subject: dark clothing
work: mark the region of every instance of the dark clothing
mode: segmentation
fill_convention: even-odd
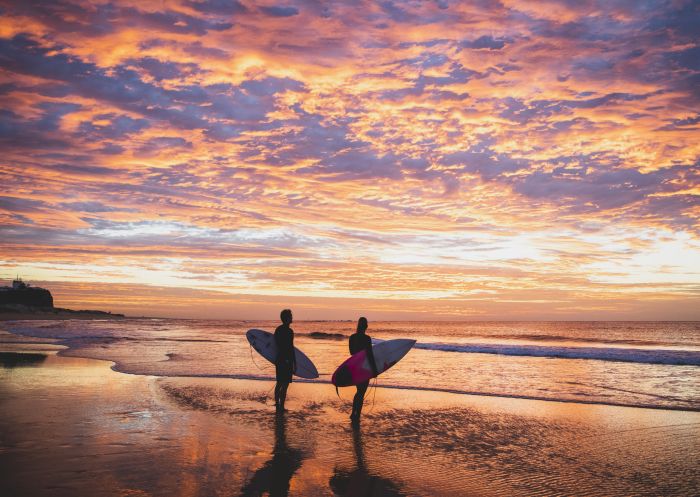
[[[293,361],[294,357],[294,347],[293,343],[294,337],[294,332],[288,325],[282,324],[275,329],[274,336],[278,352],[277,360],[281,359]]]
[[[349,346],[350,354],[352,355],[363,350],[367,350],[367,354],[370,364],[375,375],[378,373],[372,348],[372,344],[371,337],[365,333],[355,333],[349,337]]]
[[[353,398],[353,403],[352,412],[354,417],[359,420],[360,414],[363,408],[364,398],[370,382],[368,379],[367,381],[357,384],[356,387],[357,391]]]
[[[349,337],[349,347],[351,355],[355,354],[363,350],[367,350],[367,355],[370,365],[375,376],[378,374],[372,347],[371,337],[365,333],[355,333]],[[353,399],[353,405],[351,417],[355,423],[359,422],[360,416],[364,401],[364,397],[369,385],[369,380],[356,385],[357,391]]]
[[[371,349],[372,344],[370,336],[365,333],[353,333],[349,338],[349,346],[350,354],[352,355],[362,350]]]
[[[282,361],[282,363],[279,362],[275,364],[276,381],[284,383],[291,383],[293,379],[293,366],[290,362],[286,361]]]
[[[288,325],[282,324],[276,328],[274,334],[275,342],[277,349],[277,356],[275,361],[276,377],[277,381],[288,383],[292,382],[292,375],[296,365],[295,361],[293,340],[294,336],[294,332]]]

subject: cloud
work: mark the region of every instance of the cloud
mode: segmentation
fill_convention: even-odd
[[[170,62],[164,62],[152,57],[143,57],[145,58],[131,60],[127,62],[139,68],[144,70],[157,81],[181,78],[194,74],[200,71],[197,65],[192,63],[186,64]]]
[[[126,115],[108,114],[96,114],[93,121],[84,121],[79,124],[78,132],[83,136],[90,136],[94,138],[107,139],[120,139],[130,135],[138,133],[150,126],[149,121],[141,118],[133,118]]]
[[[86,213],[122,212],[138,212],[138,209],[120,208],[106,205],[100,202],[94,201],[88,201],[86,202],[65,202],[58,204],[62,207],[74,211]]]
[[[35,212],[39,210],[42,210],[47,206],[43,201],[6,196],[0,196],[0,208],[12,212]]]
[[[692,277],[698,254],[698,189],[700,73],[696,23],[700,12],[694,2],[651,3],[531,2],[317,2],[313,0],[260,4],[233,0],[174,0],[160,6],[116,0],[89,5],[71,0],[4,3],[0,48],[0,141],[4,150],[0,178],[7,191],[0,200],[1,267],[27,266],[58,279],[85,278],[76,260],[95,268],[92,277],[118,285],[136,278],[180,288],[214,274],[211,284],[227,291],[298,295],[300,299],[332,295],[342,298],[401,296],[408,306],[426,296],[448,316],[475,316],[491,302],[504,312],[521,302],[533,307],[545,294],[551,307],[562,305],[559,316],[627,303],[653,296],[676,303],[699,287],[673,285]],[[629,280],[646,284],[630,290]]]
[[[700,124],[700,114],[692,117],[688,117],[679,119],[674,119],[669,123],[657,129],[663,131],[697,131],[700,127],[695,125]]]
[[[441,163],[448,166],[460,165],[463,172],[476,173],[485,179],[493,179],[506,173],[513,172],[528,168],[529,162],[522,159],[512,158],[505,154],[499,154],[487,149],[487,151],[473,151],[455,152],[447,155],[442,158]]]
[[[37,121],[34,124],[39,131],[49,132],[58,130],[63,117],[69,114],[79,111],[82,107],[80,104],[59,102],[42,102],[37,105],[44,113],[42,117]]]
[[[397,179],[403,177],[402,169],[408,161],[394,154],[379,155],[370,149],[354,149],[346,151],[342,151],[327,158],[312,166],[301,168],[298,172],[304,174],[314,174],[327,181],[379,178],[386,178]],[[409,158],[408,164],[412,163]]]
[[[184,3],[197,11],[208,14],[227,15],[241,14],[248,12],[247,7],[237,0],[197,0],[193,1],[188,1]]]
[[[293,6],[262,6],[258,8],[264,13],[269,16],[276,17],[290,17],[295,16],[299,14],[299,9]]]
[[[538,172],[512,179],[514,191],[530,197],[549,200],[557,204],[566,206],[570,211],[580,213],[621,208],[629,205],[649,201],[646,205],[640,206],[640,210],[648,216],[657,214],[656,207],[662,203],[666,203],[668,208],[672,205],[687,206],[692,197],[685,195],[656,198],[650,197],[656,193],[673,193],[697,182],[700,177],[700,172],[697,167],[677,166],[643,174],[636,169],[624,168],[611,170],[601,167],[571,175],[566,169],[559,169],[550,173]],[[675,218],[679,220],[686,217],[682,212],[685,208],[678,208]]]
[[[120,108],[143,115],[147,118],[166,122],[184,130],[203,129],[214,138],[227,135],[222,130],[233,127],[233,121],[262,121],[275,106],[275,93],[288,91],[303,91],[304,85],[289,78],[269,78],[244,82],[241,88],[226,84],[217,84],[206,86],[182,86],[172,89],[143,81],[135,71],[124,66],[119,66],[108,72],[91,63],[85,62],[60,53],[54,55],[50,50],[23,36],[18,36],[10,40],[0,40],[0,60],[7,67],[20,73],[65,82],[71,93],[106,101]]]
[[[13,4],[10,10],[15,13],[37,18],[53,29],[68,32],[77,32],[89,36],[101,36],[113,33],[122,25],[166,32],[184,34],[204,35],[211,31],[224,31],[232,27],[233,23],[210,20],[190,15],[174,10],[164,10],[148,11],[129,6],[120,6],[114,2],[99,4],[91,8],[86,8],[81,3],[63,0],[30,0],[26,2]],[[203,1],[199,8],[206,8]]]
[[[477,50],[485,49],[492,50],[500,50],[504,48],[506,44],[511,42],[511,40],[506,38],[495,38],[490,35],[484,35],[473,40],[465,40],[460,43],[460,47]]]
[[[137,153],[148,155],[160,152],[168,152],[172,153],[174,150],[181,149],[191,149],[193,145],[192,143],[180,137],[154,137],[145,142],[136,149]]]

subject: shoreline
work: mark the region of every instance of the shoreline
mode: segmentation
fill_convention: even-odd
[[[382,489],[378,495],[400,496],[519,495],[628,495],[633,494],[694,495],[700,487],[697,434],[700,418],[698,413],[519,399],[480,397],[437,392],[377,389],[367,401],[360,430],[352,430],[347,419],[351,392],[341,392],[341,399],[324,384],[294,382],[290,387],[287,414],[276,417],[269,395],[274,382],[223,378],[171,377],[125,374],[112,369],[113,361],[73,357],[47,350],[40,356],[30,346],[31,357],[21,358],[0,355],[0,406],[5,414],[0,420],[0,475],[15,495],[41,494],[74,495],[94,490],[95,482],[100,482],[101,494],[259,495],[270,490],[270,485],[287,488],[281,495],[363,496],[368,488]]]
[[[676,406],[641,405],[608,402],[588,401],[577,399],[559,399],[511,394],[512,395],[472,391],[464,391],[435,387],[405,386],[388,384],[384,385],[375,385],[371,383],[370,388],[404,391],[412,391],[472,397],[481,397],[507,400],[518,400],[538,402],[569,404],[578,404],[586,406],[596,406],[613,407],[629,409],[645,409],[678,412],[700,413],[700,408]],[[204,374],[200,375],[194,374],[169,374],[137,373],[119,369],[119,363],[106,359],[98,359],[66,353],[69,349],[58,351],[59,356],[99,360],[113,364],[111,369],[117,373],[138,376],[148,376],[158,378],[190,379],[194,380],[201,379],[265,382],[274,382],[274,377],[249,375]],[[331,382],[326,380],[310,380],[298,378],[294,378],[292,384],[323,385],[333,386]],[[342,387],[341,391],[351,391],[352,387]]]
[[[661,411],[700,413],[700,407],[632,403],[579,399],[555,398],[543,396],[526,395],[446,388],[442,388],[438,386],[411,386],[379,383],[375,388],[407,392],[418,391],[485,398],[525,400],[529,401],[616,407],[636,409],[649,409]],[[0,328],[0,332],[12,337],[11,341],[17,344],[27,341],[33,343],[51,343],[55,345],[59,345],[64,348],[57,352],[59,356],[68,357],[75,357],[96,360],[103,360],[109,362],[113,371],[134,376],[152,376],[160,378],[211,379],[254,381],[262,382],[275,380],[271,375],[248,374],[184,373],[172,373],[142,372],[130,370],[128,366],[118,360],[107,357],[97,357],[88,353],[82,353],[82,348],[72,348],[67,340],[54,338],[50,339],[21,334],[15,334]],[[330,381],[324,379],[308,380],[294,377],[294,384],[314,384],[331,386]],[[133,319],[128,317],[119,319]]]

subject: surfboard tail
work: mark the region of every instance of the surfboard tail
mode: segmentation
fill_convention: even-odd
[[[347,366],[342,366],[335,372],[332,378],[332,383],[337,387],[335,388],[341,387],[348,386],[352,385],[352,374],[350,370]]]

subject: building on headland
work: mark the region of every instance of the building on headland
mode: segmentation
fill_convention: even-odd
[[[12,287],[8,286],[0,287],[0,305],[22,305],[32,307],[53,308],[53,298],[49,290],[37,287],[33,287],[23,281],[18,276],[12,283]]]

